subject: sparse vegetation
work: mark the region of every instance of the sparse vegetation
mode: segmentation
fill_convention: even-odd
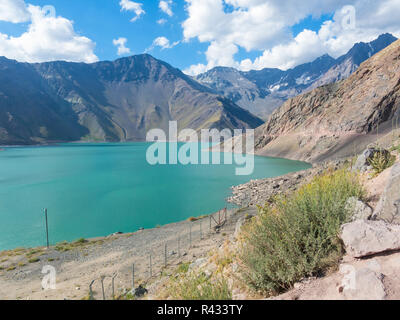
[[[176,270],[176,274],[185,274],[187,273],[189,269],[190,263],[181,263]]]
[[[379,151],[374,154],[373,158],[369,160],[369,163],[372,167],[374,172],[374,176],[378,175],[388,168],[390,168],[394,163],[396,159],[396,157],[391,155],[392,154],[383,151]]]
[[[400,153],[400,140],[398,141],[393,143],[393,145],[390,149],[391,152],[396,152]]]
[[[205,218],[209,217],[209,215],[202,215],[198,217],[191,217],[187,220],[190,222],[193,222],[204,219]]]
[[[81,238],[77,240],[73,243],[78,244],[83,244],[88,242],[86,239],[82,238]]]
[[[40,261],[40,259],[38,258],[32,258],[27,261],[30,263],[35,263]]]
[[[306,277],[320,274],[337,265],[343,253],[342,244],[338,236],[341,225],[348,220],[350,213],[345,209],[347,200],[351,197],[364,198],[364,191],[357,175],[343,169],[335,172],[329,171],[321,176],[315,178],[308,184],[302,187],[291,195],[275,199],[272,205],[268,204],[260,210],[260,215],[244,228],[242,244],[239,257],[243,279],[250,287],[263,294],[272,295],[288,290],[297,282]]]
[[[101,240],[95,241],[90,241],[83,238],[82,238],[73,242],[69,242],[65,241],[59,243],[53,248],[57,251],[61,252],[65,252],[70,251],[74,249],[83,248],[89,245],[100,244],[101,244],[105,241]]]
[[[227,282],[223,277],[210,278],[201,272],[199,273],[192,272],[178,275],[172,278],[168,284],[167,291],[167,296],[175,300],[232,300],[232,295]]]

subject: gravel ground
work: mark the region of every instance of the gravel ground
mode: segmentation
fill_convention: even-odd
[[[165,251],[165,244],[167,244],[167,259],[169,268],[175,267],[182,262],[190,262],[207,255],[210,250],[217,248],[230,236],[234,233],[237,220],[246,213],[245,210],[232,210],[228,212],[227,222],[218,234],[213,227],[217,224],[212,220],[212,229],[210,229],[210,218],[206,217],[194,222],[187,221],[168,225],[160,228],[139,231],[133,234],[126,234],[116,235],[105,238],[92,239],[85,243],[79,243],[74,246],[64,245],[70,249],[64,252],[57,251],[55,247],[48,249],[38,247],[32,257],[40,260],[32,263],[27,262],[31,259],[30,250],[1,252],[0,259],[0,299],[81,299],[88,296],[90,282],[103,276],[107,276],[104,281],[106,298],[110,298],[112,294],[111,285],[111,276],[116,274],[115,283],[115,292],[120,293],[132,288],[132,264],[135,264],[135,281],[136,285],[154,280],[161,272],[164,267]],[[42,267],[49,264],[54,267],[57,273],[57,285],[56,290],[42,290]],[[97,279],[93,285],[95,298],[102,299],[101,282]],[[152,279],[150,279],[150,253],[152,257]],[[218,221],[218,214],[213,214],[214,218]]]

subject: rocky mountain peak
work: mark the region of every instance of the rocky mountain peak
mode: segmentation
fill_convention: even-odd
[[[284,71],[278,69],[268,68],[246,72],[242,72],[231,68],[226,68],[218,67],[196,77],[196,79],[203,84],[211,88],[220,94],[224,95],[231,99],[241,107],[250,111],[256,115],[267,120],[271,113],[288,99],[321,86],[348,78],[359,66],[363,62],[395,41],[396,39],[392,34],[384,34],[375,40],[369,43],[361,43],[355,44],[351,50],[346,54],[336,59],[326,54],[318,58],[311,62],[303,64],[291,69]]]
[[[349,156],[359,151],[382,135],[391,131],[395,121],[399,126],[400,108],[400,39],[366,61],[345,81],[324,86],[289,100],[272,114],[269,120],[263,127],[259,129],[257,147],[260,154],[312,161],[320,161],[333,157]]]

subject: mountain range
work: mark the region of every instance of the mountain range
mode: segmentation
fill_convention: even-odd
[[[178,129],[188,128],[199,130],[206,128],[228,129],[237,129],[254,128],[262,125],[263,121],[226,98],[215,93],[171,66],[148,55],[138,55],[113,61],[90,64],[63,62],[54,62],[30,64],[18,62],[0,57],[0,144],[6,145],[17,144],[35,144],[56,141],[144,141],[148,131],[154,128],[159,128],[168,132],[169,120],[178,120]]]
[[[344,158],[357,154],[378,140],[392,142],[400,136],[400,81],[400,39],[362,63],[348,79],[320,87],[289,100],[272,114],[266,124],[256,130],[256,153],[261,155],[279,157],[316,162],[323,161],[327,159]]]
[[[217,93],[225,96],[241,107],[266,120],[272,112],[290,98],[324,85],[348,78],[361,64],[375,54],[388,46],[398,39],[390,34],[384,34],[375,40],[369,43],[357,43],[353,47],[347,54],[335,59],[326,54],[312,62],[300,65],[292,69],[284,71],[279,69],[267,68],[262,70],[245,72],[239,71],[233,68],[217,67],[197,76],[196,80],[213,90]]]
[[[167,132],[169,121],[177,120],[179,129],[188,128],[197,130],[213,128],[220,129],[237,129],[256,128],[262,126],[273,111],[288,99],[323,85],[343,79],[355,72],[361,63],[394,42],[397,38],[385,33],[373,42],[356,44],[347,54],[337,59],[325,55],[314,61],[286,71],[277,69],[243,72],[230,68],[217,67],[193,79],[166,63],[146,54],[90,64],[65,62],[23,63],[0,57],[0,145],[38,144],[60,141],[144,141],[148,130],[159,128]],[[298,114],[300,120],[304,115]]]

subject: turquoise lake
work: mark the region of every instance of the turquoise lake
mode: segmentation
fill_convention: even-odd
[[[43,208],[48,208],[50,242],[54,244],[63,240],[71,241],[81,238],[105,236],[118,231],[125,232],[133,232],[142,227],[148,228],[184,220],[190,217],[215,212],[227,206],[225,200],[230,194],[230,187],[256,179],[271,177],[309,168],[309,164],[301,162],[273,158],[255,157],[255,172],[250,176],[235,176],[235,165],[149,165],[146,160],[147,143],[127,143],[113,144],[68,144],[44,147],[12,147],[0,152],[0,250],[22,247],[43,246],[46,242]]]

